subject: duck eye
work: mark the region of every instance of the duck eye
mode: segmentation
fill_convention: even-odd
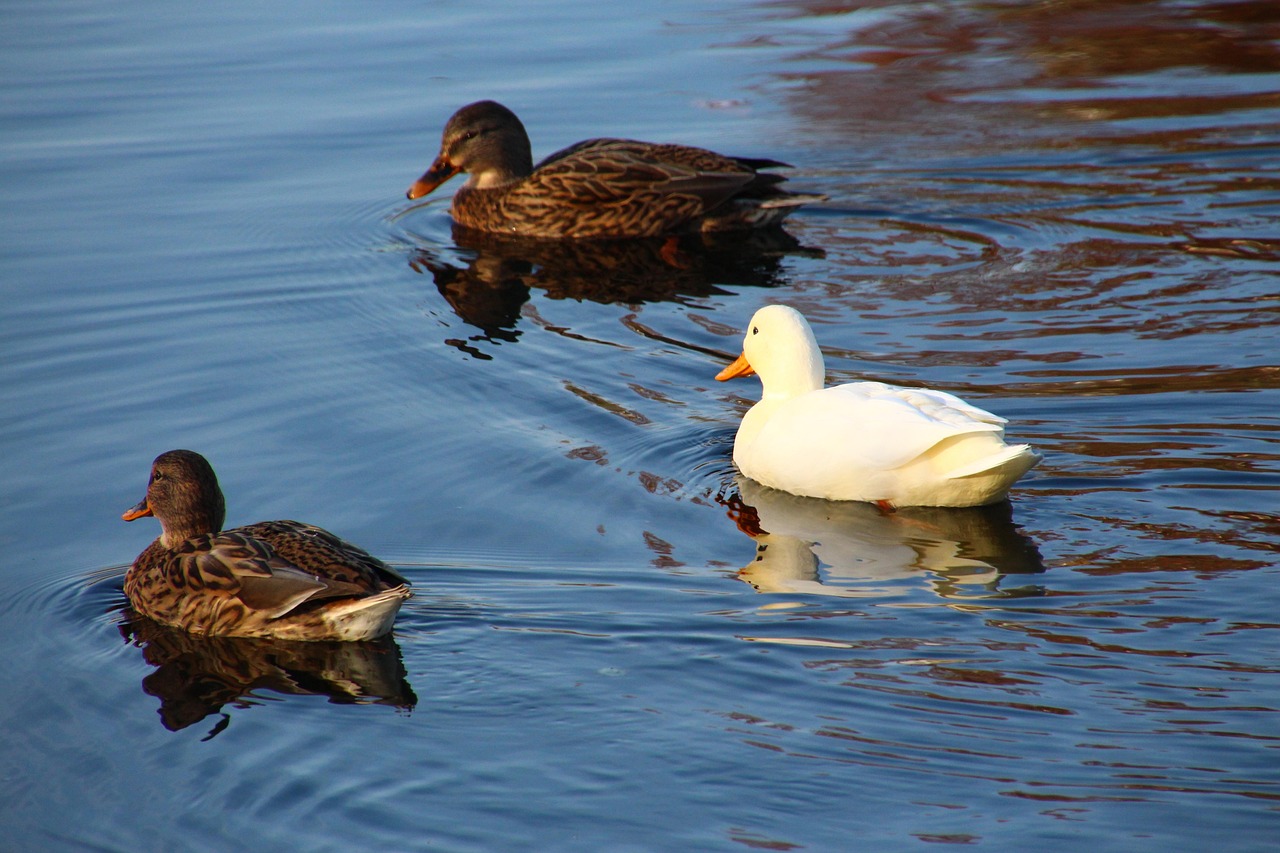
[[[756,335],[759,331],[758,327],[753,327],[752,330],[752,335]]]

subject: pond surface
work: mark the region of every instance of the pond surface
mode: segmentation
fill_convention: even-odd
[[[16,850],[905,850],[943,842],[1000,851],[1273,850],[1280,825],[1280,9],[1272,2],[998,3],[598,2],[317,4],[297,9],[236,1],[196,8],[155,3],[11,3],[0,36],[2,259],[0,466],[4,482],[0,848]],[[453,183],[411,210],[402,193],[433,158],[443,123],[460,104],[500,99],[525,119],[537,156],[597,134],[683,142],[793,163],[792,188],[828,194],[767,241],[682,242],[680,265],[661,262],[649,244],[510,248],[454,238],[446,210]],[[759,383],[714,383],[755,308],[777,301],[799,307],[813,322],[833,382],[866,378],[949,390],[1011,419],[1009,434],[1046,456],[1003,506],[883,513],[768,493],[735,475],[732,436]],[[283,516],[318,523],[386,558],[416,584],[388,642],[344,647],[202,641],[125,620],[122,573],[159,529],[118,519],[142,495],[151,458],[176,446],[202,451],[219,471],[233,525]]]

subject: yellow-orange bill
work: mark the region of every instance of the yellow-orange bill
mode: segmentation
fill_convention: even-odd
[[[122,514],[122,519],[126,521],[131,521],[143,517],[150,516],[153,514],[146,498]]]
[[[724,381],[734,378],[754,375],[755,371],[748,361],[744,352],[733,362],[717,374],[715,379],[719,381]]]
[[[450,162],[445,155],[440,154],[429,168],[409,189],[406,194],[408,199],[413,200],[423,197],[459,172],[459,168]]]

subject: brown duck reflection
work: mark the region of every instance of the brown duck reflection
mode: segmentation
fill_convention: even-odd
[[[653,239],[556,241],[502,237],[453,226],[453,246],[419,247],[408,260],[414,271],[431,273],[443,298],[461,319],[484,332],[480,339],[515,341],[522,307],[536,288],[549,298],[608,303],[636,304],[729,294],[722,286],[776,287],[790,283],[781,261],[788,255],[822,256],[822,251],[803,247],[796,238],[779,228],[740,233],[702,234]],[[458,247],[467,258],[465,267],[457,265]]]
[[[1010,502],[971,508],[909,507],[887,514],[871,503],[835,502],[801,497],[770,489],[743,477],[738,478],[739,494],[722,500],[740,529],[756,540],[756,558],[736,575],[764,593],[797,593],[852,597],[885,595],[883,583],[924,576],[941,597],[970,597],[994,594],[1023,596],[1040,594],[1039,587],[1009,586],[1008,576],[1044,573],[1045,567],[1035,544],[1014,525]]]
[[[380,704],[411,710],[418,700],[409,684],[398,646],[390,635],[366,642],[311,642],[195,635],[160,624],[127,609],[120,629],[123,637],[142,649],[145,661],[156,668],[142,680],[143,691],[160,699],[159,715],[165,728],[176,732],[220,711],[228,703],[244,709],[262,701],[254,696],[264,690],[286,695],[323,695],[335,704]],[[225,713],[207,737],[220,733],[231,721]]]

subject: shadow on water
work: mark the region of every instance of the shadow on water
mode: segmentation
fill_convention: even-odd
[[[220,712],[223,716],[204,739],[215,737],[230,724],[230,716],[221,710],[229,703],[240,709],[264,703],[259,691],[296,696],[325,696],[334,704],[380,704],[410,710],[418,700],[409,683],[399,647],[390,636],[367,642],[299,642],[230,637],[203,637],[164,626],[125,608],[119,632],[142,652],[144,658],[155,669],[142,680],[143,691],[160,700],[159,715],[166,730],[178,731]]]
[[[796,238],[779,228],[750,232],[684,235],[665,239],[593,240],[543,240],[500,237],[455,226],[452,231],[453,244],[430,244],[419,234],[408,264],[417,272],[430,274],[443,298],[460,319],[482,332],[469,341],[517,341],[522,308],[536,289],[550,299],[635,304],[730,295],[724,286],[774,288],[790,284],[782,262],[787,255],[822,256],[822,250],[802,246]],[[454,340],[449,343],[478,358],[489,358],[468,343]]]
[[[927,577],[933,592],[943,598],[1026,597],[1044,593],[1039,585],[1009,586],[1009,577],[1039,574],[1046,571],[1037,545],[1015,525],[1010,502],[972,508],[906,507],[888,514],[870,503],[830,501],[801,497],[771,489],[739,476],[736,494],[719,497],[740,530],[755,540],[756,554],[752,562],[737,572],[737,577],[763,593],[795,593],[853,597],[892,595],[900,582]]]

